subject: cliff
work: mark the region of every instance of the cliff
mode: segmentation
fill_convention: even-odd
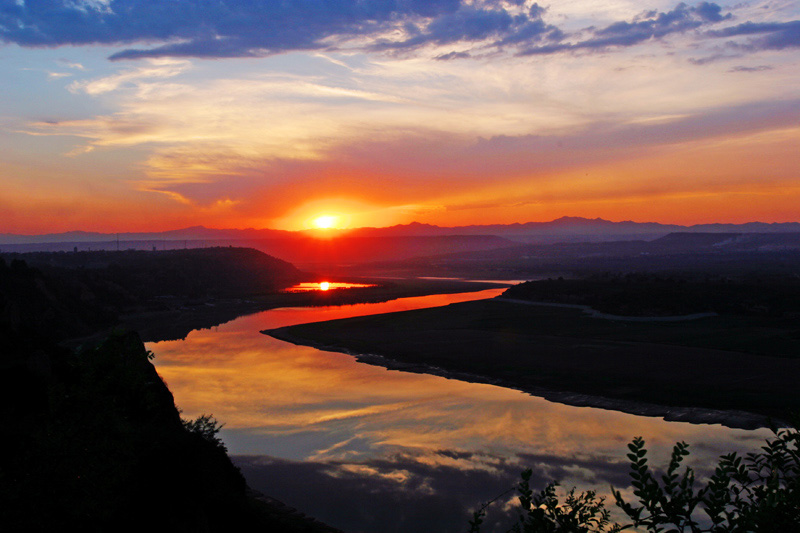
[[[55,530],[122,531],[154,530],[203,532],[224,531],[330,532],[335,531],[267,498],[252,494],[207,420],[192,424],[182,421],[172,395],[150,362],[151,356],[136,333],[117,330],[100,343],[69,350],[57,342],[108,326],[113,319],[96,300],[82,298],[69,286],[18,260],[8,265],[0,259],[0,416],[3,422],[0,439],[0,519],[4,531],[50,531]]]

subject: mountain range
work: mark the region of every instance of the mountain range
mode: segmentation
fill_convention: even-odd
[[[160,232],[118,233],[107,233],[76,231],[36,235],[0,234],[0,245],[44,243],[68,243],[156,241],[212,241],[282,239],[297,237],[414,237],[468,235],[499,236],[524,242],[547,242],[582,239],[593,241],[606,240],[653,239],[675,232],[708,233],[771,233],[800,232],[800,222],[773,223],[753,222],[738,224],[701,224],[686,226],[682,225],[626,221],[615,222],[598,218],[592,219],[565,216],[548,222],[541,222],[445,227],[415,222],[409,224],[378,228],[369,227],[346,230],[308,230],[296,232],[270,229],[217,229],[198,226]]]

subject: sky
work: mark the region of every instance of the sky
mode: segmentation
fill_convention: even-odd
[[[564,0],[547,3],[513,0],[0,0],[0,233],[155,231],[187,227],[304,229],[324,215],[327,224],[343,227],[387,226],[415,221],[445,226],[543,221],[565,216],[687,224],[715,222],[782,222],[800,219],[800,0],[677,3],[663,0]]]

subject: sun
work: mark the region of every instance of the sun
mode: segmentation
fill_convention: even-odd
[[[324,215],[316,217],[312,220],[312,224],[317,228],[322,229],[329,229],[337,227],[339,220],[339,216],[329,215]]]

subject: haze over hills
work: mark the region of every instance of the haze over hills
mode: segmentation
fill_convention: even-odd
[[[800,231],[800,222],[778,223],[753,222],[741,224],[701,224],[686,226],[682,225],[626,221],[615,222],[599,218],[592,219],[565,216],[548,222],[530,222],[524,223],[443,227],[415,222],[405,225],[400,225],[384,228],[361,228],[351,231],[349,235],[407,235],[411,236],[442,235],[497,235],[509,238],[522,237],[559,237],[568,236],[575,237],[586,236],[615,237],[610,240],[623,240],[618,237],[639,238],[643,236],[654,238],[674,232],[704,233],[733,232],[752,233],[793,232]]]
[[[0,234],[0,245],[11,244],[71,242],[77,243],[114,241],[118,238],[122,242],[145,240],[225,240],[290,238],[303,236],[320,237],[342,236],[357,237],[413,237],[463,235],[493,235],[509,237],[554,236],[602,236],[615,237],[624,236],[640,238],[644,235],[654,238],[674,232],[707,232],[776,233],[800,231],[800,222],[773,223],[753,222],[741,224],[700,224],[687,226],[649,222],[619,221],[615,222],[599,218],[592,219],[565,216],[551,221],[503,224],[445,227],[415,222],[408,224],[377,228],[369,227],[344,230],[327,230],[322,233],[318,230],[290,231],[267,229],[219,229],[197,226],[160,232],[114,233],[75,231],[37,235]]]
[[[58,243],[68,242],[73,243],[106,242],[116,242],[117,238],[122,242],[160,240],[211,240],[260,239],[290,237],[295,233],[281,230],[246,228],[248,229],[221,229],[207,228],[203,226],[194,226],[187,228],[157,232],[137,232],[109,233],[77,231],[36,235],[0,234],[0,245],[7,244]]]
[[[796,240],[791,236],[800,234],[800,223],[707,224],[687,226],[563,217],[549,222],[531,222],[523,224],[442,227],[418,223],[381,228],[361,228],[349,230],[311,230],[294,232],[264,229],[215,229],[199,226],[162,232],[117,234],[80,232],[40,235],[0,235],[0,252],[112,250],[159,250],[221,246],[250,247],[306,268],[322,265],[340,265],[384,261],[397,261],[448,254],[467,254],[463,259],[514,260],[543,253],[550,257],[568,255],[577,257],[595,254],[635,255],[641,253],[700,251],[704,249],[782,249],[796,247]],[[526,247],[554,245],[545,250]]]
[[[442,254],[363,266],[364,270],[391,271],[396,275],[418,275],[453,277],[485,277],[489,279],[531,279],[545,275],[585,276],[609,272],[664,272],[719,276],[771,276],[796,278],[800,263],[800,232],[770,233],[703,233],[675,232],[651,241],[641,240],[597,242],[564,242],[552,244],[519,244],[501,249]]]

